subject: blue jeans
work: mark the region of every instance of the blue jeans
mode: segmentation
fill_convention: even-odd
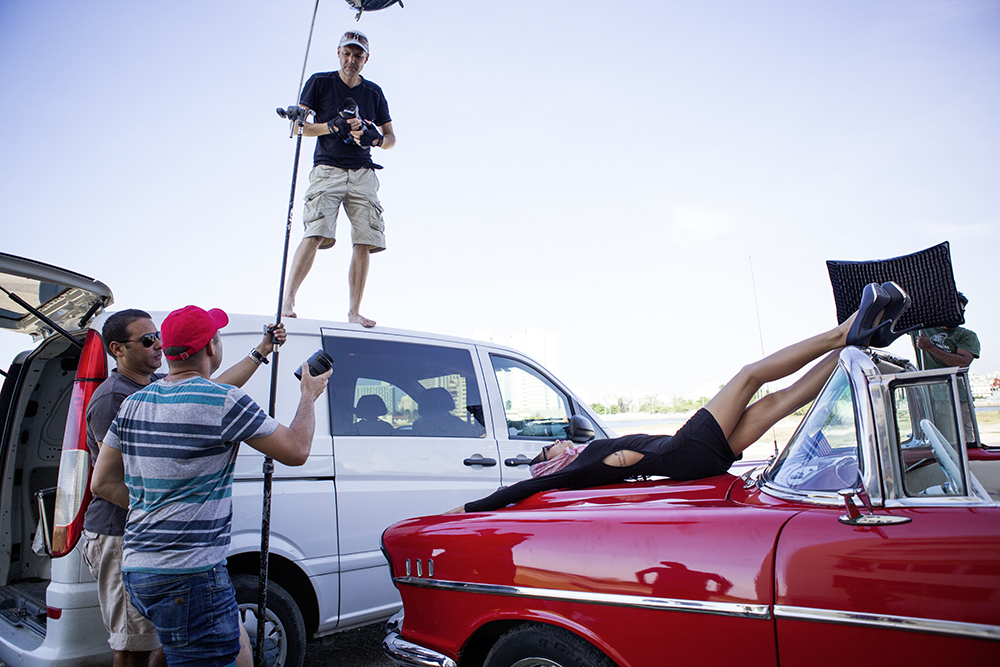
[[[152,622],[156,629],[168,664],[172,667],[183,665],[197,665],[207,667],[227,667],[234,664],[240,649],[240,620],[234,589],[225,566],[219,563],[212,570],[190,574],[155,574],[135,572],[123,572],[123,579],[133,605]]]

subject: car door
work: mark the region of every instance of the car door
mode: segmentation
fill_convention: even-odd
[[[323,329],[323,347],[334,359],[334,371],[328,390],[333,435],[338,512],[341,582],[341,625],[354,625],[383,616],[399,603],[380,550],[381,532],[394,522],[409,517],[440,513],[492,492],[500,483],[497,444],[492,425],[486,420],[480,367],[473,345],[443,340],[367,332],[361,334]]]
[[[783,667],[839,663],[858,665],[913,664],[954,661],[970,664],[1000,664],[1000,587],[996,584],[1000,565],[1000,510],[970,474],[961,437],[963,430],[956,410],[958,385],[954,377],[934,377],[924,374],[916,379],[891,383],[890,446],[880,449],[886,454],[880,462],[885,507],[875,507],[869,523],[857,524],[842,519],[843,507],[816,507],[799,513],[784,527],[777,546],[775,611],[780,661]],[[844,420],[831,429],[831,419],[816,435],[804,427],[815,461],[856,434]],[[847,475],[840,475],[821,488],[815,485],[808,489],[817,495],[836,491]]]
[[[567,429],[571,416],[581,414],[592,421],[596,438],[609,437],[595,416],[587,412],[581,403],[544,368],[510,350],[492,349],[482,346],[480,350],[480,357],[486,372],[494,430],[497,435],[501,465],[501,484],[507,486],[530,476],[529,463],[539,452],[541,447],[558,439],[568,439]]]

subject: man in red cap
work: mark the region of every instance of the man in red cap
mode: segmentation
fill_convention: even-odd
[[[113,656],[113,667],[157,667],[166,663],[153,625],[134,609],[123,586],[121,571],[122,546],[125,529],[127,509],[95,496],[88,506],[84,522],[83,557],[98,584],[98,597]],[[126,309],[112,314],[103,324],[102,335],[106,351],[115,359],[117,366],[91,397],[86,413],[87,441],[93,462],[97,460],[105,436],[124,399],[162,377],[158,372],[161,362],[160,332],[148,313],[137,309]],[[242,387],[272,350],[275,341],[282,344],[286,337],[283,324],[268,331],[249,355],[216,378],[221,383]]]
[[[236,455],[242,441],[280,463],[295,466],[304,464],[309,456],[315,427],[314,402],[323,393],[332,370],[313,378],[306,363],[302,365],[301,395],[297,413],[288,427],[279,424],[238,387],[218,384],[209,379],[222,363],[222,343],[217,331],[229,322],[223,310],[188,306],[170,313],[161,325],[163,352],[169,363],[169,375],[126,398],[106,437],[92,477],[92,492],[129,509],[121,563],[125,585],[138,610],[154,623],[169,665],[231,666],[240,653],[241,624],[234,591],[224,564],[229,548],[232,516],[231,491]]]

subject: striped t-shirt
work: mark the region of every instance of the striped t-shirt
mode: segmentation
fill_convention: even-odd
[[[158,381],[126,398],[103,443],[121,451],[130,506],[125,530],[122,571],[158,573],[207,571],[224,560],[229,551],[232,510],[232,480],[239,443],[249,438],[269,436],[279,425],[239,388],[198,378],[176,381]]]

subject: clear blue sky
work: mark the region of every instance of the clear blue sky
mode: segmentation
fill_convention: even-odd
[[[950,240],[958,286],[972,299],[966,318],[985,348],[973,372],[1000,371],[1000,315],[996,295],[1000,220],[1000,3],[984,1],[707,1],[703,2],[552,0],[540,3],[414,0],[355,20],[343,0],[322,0],[308,71],[337,69],[336,42],[345,29],[358,27],[371,37],[372,53],[363,75],[384,87],[399,144],[378,156],[389,249],[374,257],[363,312],[384,325],[462,335],[542,328],[559,341],[559,376],[592,401],[605,392],[708,393],[762,351],[752,277],[766,352],[836,323],[825,260],[890,258]],[[170,310],[192,302],[239,312],[274,313],[294,144],[274,109],[295,102],[313,0],[207,2],[6,0],[0,4],[0,214],[3,251],[74,269],[110,284],[118,307]],[[301,315],[343,321],[347,308],[347,239],[320,255],[297,303]],[[298,201],[302,201],[313,143],[305,139]],[[296,205],[292,245],[301,237],[300,210]],[[7,333],[0,350],[24,348]]]

